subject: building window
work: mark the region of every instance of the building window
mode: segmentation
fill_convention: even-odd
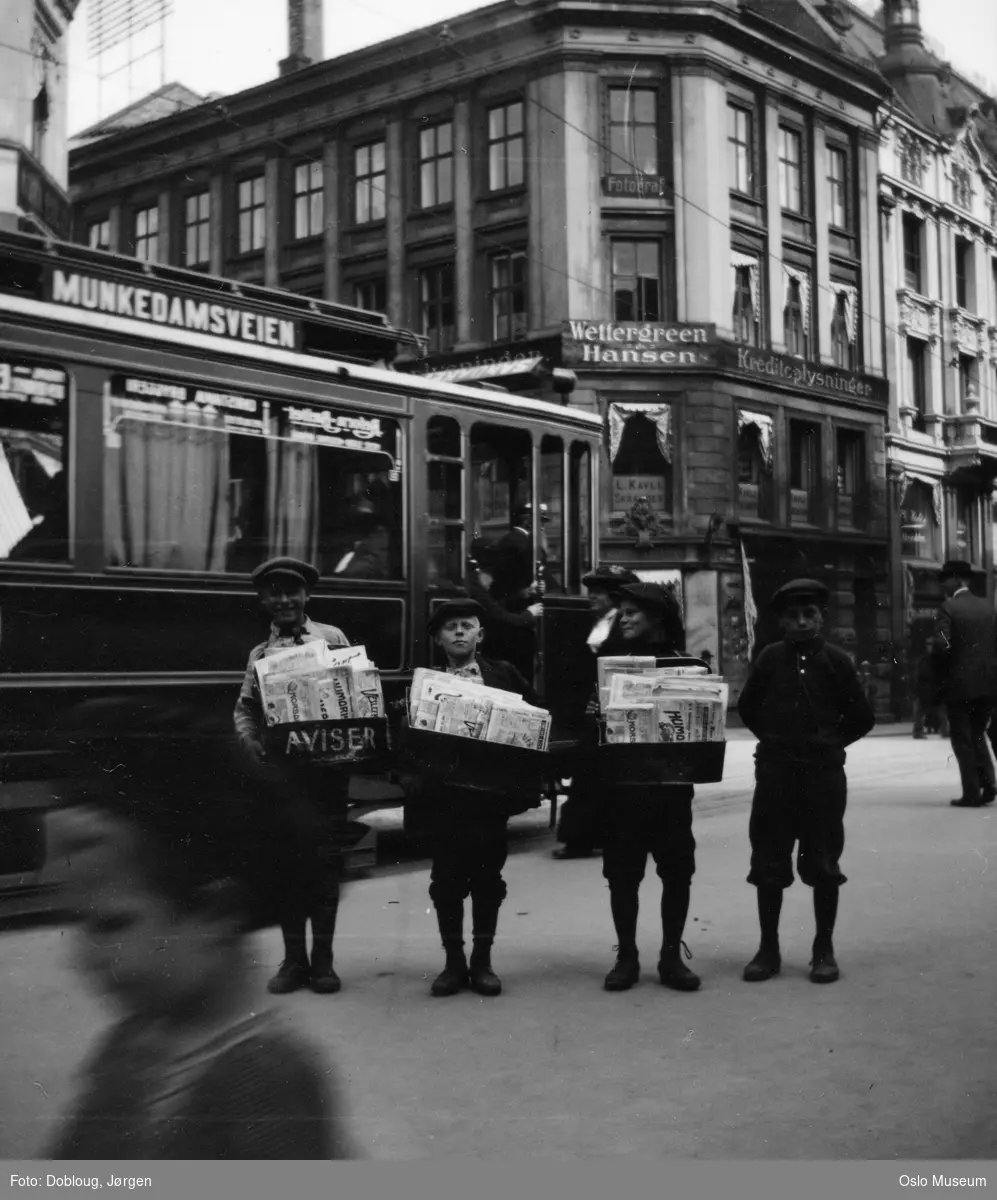
[[[453,199],[453,146],[452,123],[448,121],[419,130],[420,186],[420,207],[425,208],[451,204]]]
[[[926,428],[925,420],[926,412],[926,350],[925,343],[917,339],[907,338],[908,375],[910,382],[910,387],[908,401],[910,406],[914,411],[912,426],[916,431],[924,432]]]
[[[952,170],[953,190],[954,201],[955,205],[966,210],[972,210],[972,177],[969,169],[961,166],[954,166]]]
[[[614,318],[618,321],[658,321],[662,319],[662,298],[660,260],[661,256],[660,243],[656,241],[633,241],[613,240],[611,245]]]
[[[810,291],[808,283],[792,277],[788,279],[786,305],[784,309],[784,324],[787,352],[791,355],[804,358],[809,358],[809,341],[810,315],[809,311]]]
[[[738,498],[737,506],[739,516],[771,522],[773,505],[773,478],[772,463],[766,459],[763,432],[758,425],[750,422],[739,423],[737,466]]]
[[[324,215],[324,189],[323,164],[320,160],[296,165],[294,171],[294,238],[298,240],[320,235],[323,231]]]
[[[934,489],[929,483],[911,482],[906,489],[901,508],[901,552],[904,557],[937,560],[940,556],[940,529],[935,501]]]
[[[761,344],[761,312],[760,283],[761,275],[757,260],[753,260],[749,263],[734,262],[734,297],[732,317],[735,341],[744,344],[757,346]]]
[[[378,141],[354,148],[354,218],[357,225],[383,220],[386,214],[386,184],[385,141]]]
[[[491,278],[490,299],[492,338],[495,342],[515,341],[525,337],[527,330],[526,266],[527,258],[525,251],[517,251],[493,256],[490,261]]]
[[[491,108],[488,112],[488,183],[491,192],[522,186],[524,182],[524,106],[520,100],[511,103]]]
[[[448,349],[453,345],[455,338],[455,303],[454,268],[452,264],[442,264],[422,270],[419,274],[421,329],[422,334],[428,338],[428,351],[437,352]]]
[[[658,515],[671,516],[674,508],[672,463],[663,453],[657,427],[654,421],[640,414],[633,414],[625,422],[617,454],[612,464],[610,520],[613,524],[624,520],[636,503],[646,498],[652,511]]]
[[[856,363],[855,345],[852,336],[852,327],[849,322],[848,299],[845,294],[840,292],[835,295],[831,326],[831,343],[834,362],[837,367],[850,370],[855,369]]]
[[[210,263],[210,192],[205,191],[185,198],[184,207],[184,264],[189,267],[201,266]]]
[[[828,188],[829,216],[830,224],[837,229],[845,230],[849,227],[848,218],[848,155],[845,149],[833,146],[828,148],[828,174],[827,178]]]
[[[958,306],[964,309],[971,309],[973,301],[971,284],[972,280],[972,244],[964,238],[956,237],[955,242],[956,301]]]
[[[265,177],[261,175],[239,182],[237,191],[238,205],[238,253],[243,254],[261,250],[265,241],[265,202],[266,192]]]
[[[837,518],[839,526],[861,528],[864,523],[865,466],[865,434],[857,430],[838,429],[837,434]]]
[[[609,92],[609,144],[610,152],[609,173],[617,175],[658,175],[657,93],[653,89],[610,87]]]
[[[141,260],[149,262],[156,262],[158,257],[158,239],[159,211],[157,205],[136,211],[134,222],[134,241],[135,257]]]
[[[748,196],[755,196],[754,159],[754,139],[753,114],[745,108],[728,102],[727,110],[731,189]]]
[[[802,158],[802,136],[800,132],[780,126],[779,131],[779,183],[781,207],[785,210],[797,213],[803,213]]]
[[[88,244],[90,248],[101,250],[111,250],[110,222],[108,218],[90,223],[88,227]]]
[[[820,427],[808,423],[790,421],[790,524],[818,524],[820,496]]]
[[[382,276],[357,283],[354,288],[354,302],[356,307],[369,311],[385,313],[387,305],[387,289],[386,278]]]
[[[923,222],[909,213],[904,213],[902,219],[902,228],[905,287],[916,292],[922,292],[922,259],[921,246]]]

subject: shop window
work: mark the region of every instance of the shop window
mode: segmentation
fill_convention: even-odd
[[[754,165],[755,154],[753,113],[741,105],[728,101],[727,110],[730,185],[731,189],[743,195],[754,197],[756,193],[756,187]]]
[[[449,584],[458,585],[463,582],[465,572],[464,465],[461,430],[458,421],[451,417],[431,417],[427,424],[427,454],[428,531],[426,548],[427,580],[430,585]]]
[[[380,140],[354,148],[354,180],[353,191],[355,223],[359,225],[384,220],[386,212],[386,175],[385,142]]]
[[[923,222],[909,213],[904,213],[902,219],[902,230],[904,265],[904,280],[906,288],[919,293],[923,292],[922,246]]]
[[[110,221],[108,217],[89,223],[87,244],[91,248],[101,250],[111,250]]]
[[[815,525],[819,523],[820,510],[821,457],[820,427],[804,422],[790,421],[790,524]]]
[[[297,164],[294,169],[293,183],[294,189],[294,239],[299,240],[318,236],[323,233],[324,217],[324,187],[323,164],[320,160]]]
[[[520,100],[511,103],[494,107],[488,110],[488,189],[493,192],[522,186],[524,182],[524,106]]]
[[[525,250],[493,255],[490,260],[490,308],[492,340],[496,342],[516,341],[524,338],[527,331],[527,258]]]
[[[625,517],[639,500],[645,497],[656,515],[671,517],[674,508],[673,487],[673,472],[670,457],[662,452],[658,428],[654,421],[640,414],[633,414],[626,419],[617,453],[612,465],[612,478],[611,517],[619,519]]]
[[[210,228],[211,198],[209,190],[186,197],[184,203],[184,264],[188,267],[206,266],[210,260]]]
[[[901,550],[904,557],[938,561],[941,556],[941,544],[937,489],[930,484],[919,481],[913,481],[907,486],[901,508]]]
[[[508,427],[477,424],[471,430],[471,520],[475,538],[493,547],[515,529],[522,530],[530,524],[532,507],[532,441],[528,431]],[[531,581],[535,568],[531,537],[528,549],[521,536],[517,535],[512,553],[516,559],[509,570],[524,587]],[[524,574],[532,577],[524,581]]]
[[[0,360],[0,561],[35,562],[65,562],[69,560],[69,507],[67,483],[68,377],[64,371],[39,364]]]
[[[158,259],[159,206],[152,206],[144,209],[137,210],[134,217],[134,243],[135,257],[140,260],[155,263]]]
[[[397,421],[358,410],[337,410],[324,405],[202,394],[195,385],[119,376],[111,379],[105,465],[105,521],[109,565],[175,571],[246,573],[266,557],[288,555],[314,562],[323,576],[374,580],[402,578],[402,434]],[[238,416],[239,430],[232,427],[231,416]]]
[[[451,204],[453,199],[453,122],[447,121],[421,129],[419,133],[419,202],[421,209]]]
[[[953,544],[954,552],[951,556],[977,565],[981,560],[981,549],[979,509],[979,495],[967,488],[956,488],[953,499],[954,515]]]
[[[804,210],[802,136],[801,131],[779,126],[779,158],[778,167],[780,204],[783,209],[800,215]]]
[[[581,578],[592,569],[592,468],[590,447],[586,443],[574,442],[571,447],[570,464],[570,513],[574,523],[572,535],[568,539],[567,588],[576,595],[582,591]]]
[[[260,250],[265,244],[265,208],[266,190],[265,177],[261,175],[256,177],[240,181],[237,187],[238,229],[238,253],[243,254]]]
[[[419,271],[419,292],[421,332],[428,340],[428,350],[433,353],[450,349],[455,341],[455,301],[453,264],[440,264]]]
[[[741,421],[739,430],[737,468],[738,490],[738,514],[743,518],[766,521],[773,520],[774,496],[772,465],[766,452],[766,436],[771,437],[771,428],[767,431],[751,421]]]
[[[657,93],[654,89],[622,87],[612,87],[608,89],[609,107],[609,174],[614,175],[645,175],[656,176],[658,172],[658,150]]]
[[[866,449],[865,433],[855,430],[839,429],[837,433],[836,478],[836,491],[837,519],[839,527],[860,529],[865,526]]]
[[[926,357],[927,352],[925,343],[919,339],[907,338],[907,349],[909,390],[908,404],[914,411],[912,426],[915,431],[924,432],[926,428],[927,383],[926,372],[927,368]]]
[[[614,239],[611,244],[612,284],[614,316],[617,321],[660,321],[662,317],[661,244],[656,240],[635,241]]]

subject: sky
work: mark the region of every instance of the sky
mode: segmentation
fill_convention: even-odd
[[[287,54],[286,0],[173,0],[165,31],[165,55],[159,54],[160,26],[136,35],[131,49],[134,62],[131,71],[110,72],[127,61],[124,47],[107,53],[101,63],[89,56],[89,11],[93,0],[82,0],[69,34],[69,129],[71,134],[161,86],[161,82],[181,82],[201,94],[215,93],[230,94],[277,77],[277,62]],[[325,56],[336,56],[487,5],[468,0],[325,0]],[[997,0],[921,0],[921,25],[957,70],[986,79],[991,94],[997,93]],[[858,0],[860,6],[873,11],[878,0]]]

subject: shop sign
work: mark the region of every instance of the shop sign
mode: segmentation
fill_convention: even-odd
[[[0,400],[29,404],[38,407],[56,407],[67,398],[68,374],[61,369],[23,362],[0,361]]]
[[[809,523],[810,517],[810,493],[805,489],[790,489],[790,510],[791,520],[795,523]]]
[[[654,511],[665,512],[668,508],[668,493],[664,476],[622,475],[614,474],[612,481],[612,511],[617,512],[630,510],[639,498],[646,497]]]
[[[799,358],[774,353],[747,346],[724,344],[719,352],[722,366],[748,378],[767,383],[775,382],[821,396],[870,401],[887,404],[889,400],[889,383],[884,380],[820,364],[811,363]]]
[[[562,325],[562,352],[564,365],[617,369],[698,368],[714,363],[715,324],[692,324],[673,322],[643,322],[568,320]]]
[[[609,174],[602,177],[603,194],[607,196],[638,198],[653,198],[666,197],[670,192],[663,179],[657,176],[642,174]]]

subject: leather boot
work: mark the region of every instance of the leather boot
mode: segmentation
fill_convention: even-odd
[[[463,930],[464,906],[462,901],[435,900],[435,903],[442,944],[447,955],[444,969],[431,985],[431,995],[440,997],[450,996],[469,986],[468,969],[464,951]]]
[[[284,959],[274,976],[268,982],[267,991],[275,995],[292,993],[307,985],[311,975],[305,942],[305,918],[297,916],[280,921],[285,951]]]
[[[640,966],[636,938],[639,909],[638,893],[635,888],[615,888],[610,882],[610,900],[613,919],[618,941],[616,962],[604,980],[604,989],[613,992],[629,990],[640,980]]]
[[[491,936],[482,936],[475,934],[469,968],[470,988],[482,996],[498,996],[502,990],[501,982],[493,970],[491,964],[491,948],[493,940]]]
[[[687,918],[690,899],[690,882],[686,880],[668,880],[663,888],[661,906],[663,941],[658,967],[659,979],[663,986],[682,991],[695,991],[701,986],[701,979],[682,962],[682,951],[691,959],[691,953],[682,938]]]

